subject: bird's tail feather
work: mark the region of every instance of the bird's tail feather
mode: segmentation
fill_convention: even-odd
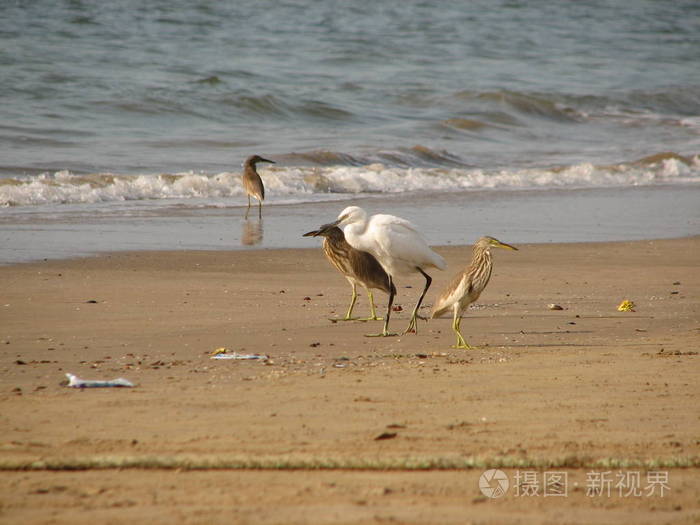
[[[438,254],[434,252],[433,253],[433,264],[436,268],[440,270],[444,270],[447,266],[447,264],[444,258]]]
[[[431,318],[438,318],[445,314],[450,309],[449,306],[448,307],[436,308],[432,311]]]

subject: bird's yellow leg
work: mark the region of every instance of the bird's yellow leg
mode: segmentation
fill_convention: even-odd
[[[382,332],[377,334],[365,334],[365,337],[388,337],[397,336],[398,334],[399,333],[394,333],[388,332],[388,328],[386,324],[385,322],[385,324]]]
[[[414,310],[408,325],[404,332],[404,334],[413,332],[417,333],[417,312]]]
[[[474,347],[470,346],[464,339],[461,333],[460,324],[461,326],[461,316],[459,316],[457,311],[455,311],[452,328],[456,334],[457,338],[457,344],[453,346],[453,348],[460,349],[474,349]]]
[[[420,300],[417,304],[412,312],[411,317],[409,323],[407,327],[403,333],[404,335],[412,332],[417,333],[417,319],[418,315],[417,314],[420,303],[422,299],[422,295]]]
[[[368,288],[367,293],[370,305],[371,313],[370,317],[365,318],[361,318],[358,320],[362,321],[366,321],[383,320],[383,318],[377,316],[376,311],[375,305],[373,299],[373,295],[372,293]]]
[[[351,301],[347,312],[345,316],[345,317],[341,320],[346,321],[354,320],[352,317],[352,312],[357,299],[356,285],[352,283],[352,292]]]
[[[344,318],[330,318],[328,319],[334,322],[339,321],[348,321],[355,320],[357,319],[352,317],[352,313],[357,299],[356,285],[352,283],[352,293],[350,305]]]
[[[365,337],[386,337],[397,336],[397,333],[392,333],[388,332],[388,325],[392,303],[390,299],[388,310],[387,308],[387,313],[385,317],[385,321],[382,332],[377,334],[365,334]],[[390,298],[393,299],[393,297]]]

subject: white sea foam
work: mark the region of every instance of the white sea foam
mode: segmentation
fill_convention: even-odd
[[[680,124],[681,126],[690,128],[696,131],[700,132],[700,117],[685,117],[680,120]]]
[[[376,164],[360,167],[353,166],[272,168],[264,170],[262,175],[269,195],[279,202],[302,202],[327,196],[336,199],[363,194],[418,192],[444,192],[474,190],[564,189],[650,185],[662,183],[700,183],[700,160],[697,156],[691,159],[670,155],[662,156],[652,161],[603,166],[586,163],[555,169],[485,170],[481,169],[399,168]],[[218,201],[245,195],[239,173],[226,172],[213,175],[193,173],[158,175],[122,175],[108,174],[78,175],[63,171],[30,178],[0,178],[0,206],[20,206],[158,200],[207,200]]]

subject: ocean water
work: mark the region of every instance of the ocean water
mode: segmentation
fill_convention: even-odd
[[[700,3],[694,0],[625,2],[582,0],[574,2],[524,1],[247,1],[169,0],[105,2],[94,0],[6,0],[0,7],[0,248],[0,262],[69,255],[95,250],[304,245],[291,226],[310,229],[351,203],[363,202],[374,212],[398,208],[434,235],[430,242],[451,242],[459,236],[449,228],[462,203],[478,201],[482,215],[470,214],[470,234],[488,233],[494,222],[485,220],[505,201],[518,208],[533,231],[511,241],[561,240],[557,234],[571,219],[571,202],[588,199],[591,214],[581,213],[567,241],[700,234]],[[240,181],[242,160],[255,152],[278,162],[261,170],[267,189],[266,214],[270,222],[256,243],[246,243],[240,207],[247,202]],[[674,213],[640,214],[633,227],[612,227],[619,210],[634,209],[641,198],[657,211],[672,208]],[[236,236],[211,234],[222,242],[203,241],[208,224],[220,220],[235,223]],[[165,231],[185,232],[184,224],[202,224],[200,231],[164,245]],[[41,239],[61,238],[61,250]]]

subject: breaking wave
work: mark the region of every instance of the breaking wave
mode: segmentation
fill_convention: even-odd
[[[597,165],[585,163],[564,167],[490,170],[462,167],[408,167],[375,163],[364,165],[354,165],[353,159],[327,152],[326,160],[344,160],[347,164],[309,167],[276,167],[262,169],[261,173],[271,199],[298,202],[321,199],[325,195],[334,199],[351,198],[360,194],[392,194],[408,192],[446,192],[476,190],[500,190],[563,189],[637,186],[676,183],[700,183],[700,156],[687,157],[672,153],[659,153],[636,161],[611,165]],[[100,174],[77,174],[63,171],[29,177],[0,177],[0,207],[176,199],[223,199],[245,195],[238,172],[226,172],[215,174],[186,173],[150,175]],[[427,154],[417,150],[416,155]]]

